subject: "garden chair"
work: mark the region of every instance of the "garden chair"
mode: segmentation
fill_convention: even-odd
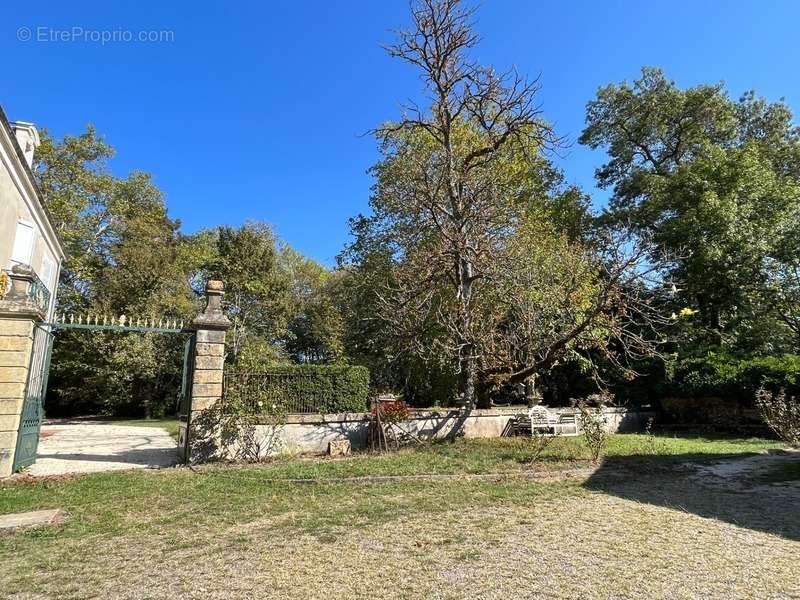
[[[531,426],[531,436],[535,432],[556,433],[556,429],[559,419],[558,415],[550,412],[546,407],[539,405],[531,407],[528,411],[528,416]]]
[[[565,435],[578,435],[578,422],[576,412],[570,413],[562,413],[558,415],[558,420],[555,426],[554,430],[556,434]]]

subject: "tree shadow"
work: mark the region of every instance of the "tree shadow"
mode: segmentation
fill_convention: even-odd
[[[94,453],[90,451],[86,453],[75,452],[69,453],[39,453],[36,461],[47,460],[70,462],[101,462],[140,466],[151,468],[157,468],[174,465],[178,462],[178,455],[177,448],[151,448],[129,449],[106,453]],[[64,465],[68,469],[70,465]]]
[[[687,512],[703,517],[726,522],[737,526],[781,536],[796,541],[800,540],[800,481],[778,484],[765,484],[758,471],[743,471],[741,461],[750,461],[759,456],[759,464],[765,455],[747,454],[726,455],[712,454],[686,454],[666,457],[649,455],[608,457],[584,484],[585,488],[633,501]],[[786,458],[787,454],[777,451],[769,454]],[[787,457],[792,460],[800,460],[800,454]],[[767,466],[769,461],[764,460],[762,465]]]

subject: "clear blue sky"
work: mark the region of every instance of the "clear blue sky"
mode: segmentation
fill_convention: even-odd
[[[0,101],[11,120],[30,120],[58,135],[81,132],[90,122],[118,149],[112,168],[120,176],[135,168],[151,172],[165,194],[171,216],[181,219],[186,232],[221,223],[237,225],[248,219],[266,220],[294,247],[330,265],[347,238],[347,217],[366,210],[371,182],[366,170],[377,159],[375,141],[360,134],[398,114],[398,102],[418,94],[419,82],[411,68],[387,57],[379,45],[393,40],[389,29],[409,23],[406,0],[216,2],[55,0],[49,2],[4,2],[0,24],[0,55],[5,66]],[[725,80],[734,96],[752,87],[772,100],[783,97],[800,112],[800,46],[797,42],[800,3],[789,0],[700,0],[671,2],[483,0],[477,25],[483,40],[475,55],[483,62],[541,76],[543,109],[560,134],[574,141],[582,129],[585,105],[600,85],[636,77],[642,65],[662,66],[681,86]],[[569,179],[590,190],[599,206],[607,196],[593,188],[593,172],[604,156],[574,145],[559,162]],[[93,40],[102,31],[173,31],[174,41],[147,43],[105,43]],[[76,27],[86,32],[78,41],[40,41]],[[28,27],[32,40],[19,41],[21,27]]]

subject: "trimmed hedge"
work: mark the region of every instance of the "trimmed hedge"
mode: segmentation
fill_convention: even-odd
[[[227,400],[237,402],[253,414],[281,411],[289,413],[322,413],[365,412],[368,408],[370,384],[370,375],[367,368],[359,366],[315,365],[290,365],[263,369],[257,372],[226,371],[224,395]]]
[[[667,395],[678,397],[693,398],[715,397],[743,402],[748,405],[752,405],[757,390],[762,386],[776,392],[782,388],[794,396],[800,392],[800,356],[791,354],[743,359],[724,354],[711,354],[702,358],[684,359],[676,364],[667,385]]]

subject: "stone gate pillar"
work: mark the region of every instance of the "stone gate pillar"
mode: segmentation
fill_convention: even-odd
[[[180,445],[184,452],[184,459],[188,462],[195,462],[204,458],[204,454],[208,453],[208,444],[213,444],[213,433],[203,419],[204,413],[222,399],[223,386],[224,358],[226,332],[231,324],[229,319],[224,315],[221,304],[224,293],[223,281],[209,280],[206,286],[206,308],[193,321],[191,327],[195,332],[195,342],[193,356],[193,371],[191,389],[191,399],[186,421],[180,423]]]
[[[14,462],[21,416],[23,409],[30,365],[33,351],[34,324],[45,320],[46,308],[37,303],[33,293],[35,276],[30,268],[25,265],[16,265],[9,274],[0,272],[0,361],[0,478],[11,475]]]

